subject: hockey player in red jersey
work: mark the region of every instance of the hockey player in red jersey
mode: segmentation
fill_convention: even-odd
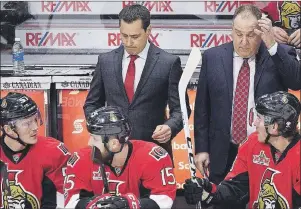
[[[273,30],[275,38],[277,42],[291,45],[297,48],[301,48],[301,1],[271,1],[266,7],[262,8],[262,12],[268,15],[268,17],[272,20],[273,24]]]
[[[126,118],[118,107],[108,106],[96,110],[90,113],[87,118],[87,128],[91,135],[89,143],[90,147],[85,148],[73,154],[67,164],[67,178],[65,182],[65,208],[87,209],[90,208],[98,209],[102,208],[111,209],[167,209],[172,207],[176,192],[176,185],[171,158],[165,150],[156,144],[139,140],[129,140],[131,127]],[[140,195],[140,190],[141,186],[150,191],[150,195],[145,197]]]
[[[63,173],[63,169],[66,169],[66,163],[70,155],[64,144],[52,138],[37,136],[38,129],[42,122],[38,108],[35,102],[29,97],[23,94],[12,92],[0,100],[0,114],[1,124],[0,149],[0,167],[1,171],[0,180],[1,184],[0,203],[0,209],[54,209],[58,206],[63,208],[63,186],[64,180]]]
[[[300,141],[301,137],[298,133],[297,126],[301,105],[297,98],[292,94],[285,92],[275,92],[275,93],[264,95],[257,100],[256,109],[258,115],[255,124],[257,132],[251,134],[247,140],[240,146],[237,157],[231,170],[223,181],[218,185],[214,185],[206,179],[197,179],[200,186],[188,179],[184,185],[186,202],[190,204],[196,204],[199,200],[204,205],[228,205],[234,202],[244,201],[249,199],[249,208],[256,209],[296,209],[301,207],[301,186],[300,171],[301,167],[300,156]]]

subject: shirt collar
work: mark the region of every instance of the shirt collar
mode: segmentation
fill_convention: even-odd
[[[144,49],[138,54],[139,58],[141,58],[145,60],[146,60],[148,52],[150,45],[149,41],[147,41],[147,42]],[[125,50],[124,51],[124,56],[127,58],[130,56],[128,52]]]
[[[244,59],[241,57],[234,51],[233,55],[235,58],[239,58]],[[252,56],[248,58],[248,62],[249,62],[255,59],[255,55]]]

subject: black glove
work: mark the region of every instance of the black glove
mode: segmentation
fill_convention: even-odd
[[[80,201],[82,201],[86,202],[85,208],[88,209],[97,209],[101,207],[98,207],[98,202],[100,202],[107,198],[109,198],[112,196],[109,194],[103,194],[105,195],[101,195],[95,196],[91,198],[84,198]],[[80,207],[76,207],[76,209],[81,208],[83,207],[81,205]]]
[[[127,193],[127,194],[119,196],[107,196],[105,197],[101,196],[97,197],[93,200],[93,204],[92,202],[85,208],[90,209],[140,209],[140,203],[139,201],[135,195],[131,193]]]
[[[201,201],[202,205],[209,205],[211,201],[213,198],[213,193],[215,192],[216,188],[217,187],[208,180],[209,179],[202,178],[202,179],[197,177],[196,179],[198,183],[199,184],[193,183],[191,179],[187,179],[185,180],[184,189],[184,195],[187,203],[195,205],[196,204],[200,201]]]

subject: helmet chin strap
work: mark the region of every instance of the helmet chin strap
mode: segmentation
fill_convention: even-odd
[[[268,126],[265,126],[265,128],[267,135],[264,142],[266,144],[268,144],[269,140],[271,136],[273,137],[277,137],[282,135],[280,134],[276,135],[272,134],[270,134],[268,130]]]
[[[16,133],[18,137],[14,137],[11,135],[7,133],[6,132],[4,129],[5,128],[2,128],[3,134],[3,139],[6,135],[7,136],[15,140],[19,143],[24,146],[27,146],[29,144],[24,143],[21,139],[19,135],[15,130],[14,127],[12,130]]]
[[[27,146],[29,144],[24,143],[19,136],[20,135],[16,132],[15,132],[18,136],[19,137],[14,137],[6,133],[5,134],[11,138],[15,140],[19,143],[24,146]]]

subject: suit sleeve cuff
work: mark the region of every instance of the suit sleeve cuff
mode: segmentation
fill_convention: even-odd
[[[205,152],[209,153],[209,149],[208,144],[207,142],[202,140],[202,141],[199,140],[195,138],[195,144],[194,142],[195,148],[195,154],[202,153],[200,152]]]
[[[171,131],[172,135],[171,133],[171,138],[173,138],[177,135],[180,130],[176,127],[174,122],[173,121],[169,119],[170,120],[165,121],[164,124],[164,125],[168,125],[170,127]],[[183,127],[184,126],[181,126],[181,130]]]
[[[274,56],[277,52],[278,43],[276,41],[275,44],[269,49],[268,50],[269,54],[272,56]]]

